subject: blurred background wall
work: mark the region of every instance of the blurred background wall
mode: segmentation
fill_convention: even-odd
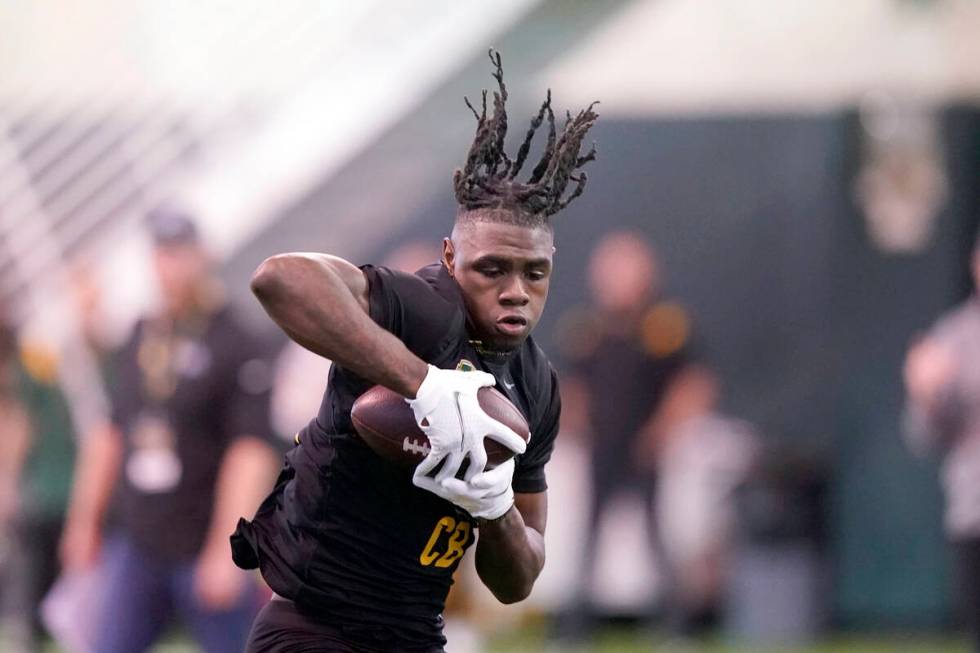
[[[582,301],[587,254],[599,235],[615,226],[630,226],[649,236],[663,259],[670,291],[692,310],[698,348],[724,377],[726,410],[752,420],[768,438],[810,451],[830,469],[830,531],[835,616],[845,626],[942,625],[951,612],[935,465],[911,459],[899,441],[902,354],[913,335],[968,292],[967,261],[980,216],[980,6],[969,0],[718,1],[662,0],[357,3],[159,3],[104,0],[97,2],[5,2],[0,9],[0,191],[0,296],[30,336],[62,340],[74,318],[63,302],[68,259],[94,260],[109,299],[105,328],[118,334],[154,298],[139,217],[164,200],[188,206],[199,215],[232,291],[259,324],[269,327],[247,295],[247,277],[264,257],[284,250],[319,249],[364,262],[378,259],[403,240],[444,236],[455,212],[449,177],[469,146],[473,125],[461,99],[488,86],[487,46],[503,52],[513,126],[525,123],[550,86],[558,107],[574,109],[599,98],[602,117],[592,135],[600,150],[586,194],[559,217],[556,279],[539,340],[550,350],[563,313]]]

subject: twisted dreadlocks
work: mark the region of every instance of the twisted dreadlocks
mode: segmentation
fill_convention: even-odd
[[[505,104],[509,94],[504,83],[500,55],[490,48],[489,56],[494,68],[493,77],[497,80],[498,90],[493,92],[493,113],[487,116],[487,90],[482,91],[482,110],[478,112],[466,97],[465,101],[477,120],[477,129],[464,166],[454,172],[453,180],[456,198],[461,215],[468,213],[506,215],[506,220],[525,225],[548,225],[548,217],[563,209],[583,192],[587,179],[586,172],[579,170],[596,156],[595,144],[585,155],[579,156],[583,139],[598,117],[594,102],[574,116],[568,111],[561,133],[557,134],[550,89],[545,100],[531,123],[515,159],[510,159],[503,149],[508,122]],[[524,165],[535,133],[546,119],[548,126],[548,135],[543,154],[526,182],[515,180]],[[576,183],[571,192],[564,195],[570,181]]]

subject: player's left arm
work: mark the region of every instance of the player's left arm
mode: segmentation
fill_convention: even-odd
[[[482,581],[502,603],[514,603],[527,598],[544,565],[545,559],[544,535],[547,518],[547,491],[515,494],[514,506],[499,519],[481,523],[475,561],[478,574]]]

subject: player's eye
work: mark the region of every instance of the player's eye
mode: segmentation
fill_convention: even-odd
[[[481,274],[489,278],[495,278],[500,276],[503,274],[503,270],[501,268],[494,266],[488,266],[477,269]]]
[[[547,274],[544,270],[538,269],[533,269],[526,273],[527,278],[532,281],[540,281],[546,278]]]

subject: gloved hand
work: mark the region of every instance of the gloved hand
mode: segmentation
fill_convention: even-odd
[[[418,481],[429,474],[440,462],[445,461],[437,476],[438,481],[455,476],[465,458],[469,458],[467,480],[484,471],[487,459],[483,438],[490,437],[518,453],[524,453],[527,443],[510,428],[487,415],[478,404],[477,393],[480,388],[495,385],[493,375],[479,371],[444,370],[430,365],[428,371],[414,399],[407,400],[413,411],[416,422],[429,439],[430,452],[416,468],[414,481],[417,486],[425,487]]]
[[[488,471],[472,474],[467,473],[468,480],[460,480],[452,476],[444,476],[441,469],[435,478],[416,473],[414,480],[415,484],[466,510],[473,518],[493,520],[502,516],[514,505],[514,493],[511,485],[515,467],[514,458],[507,461]]]

